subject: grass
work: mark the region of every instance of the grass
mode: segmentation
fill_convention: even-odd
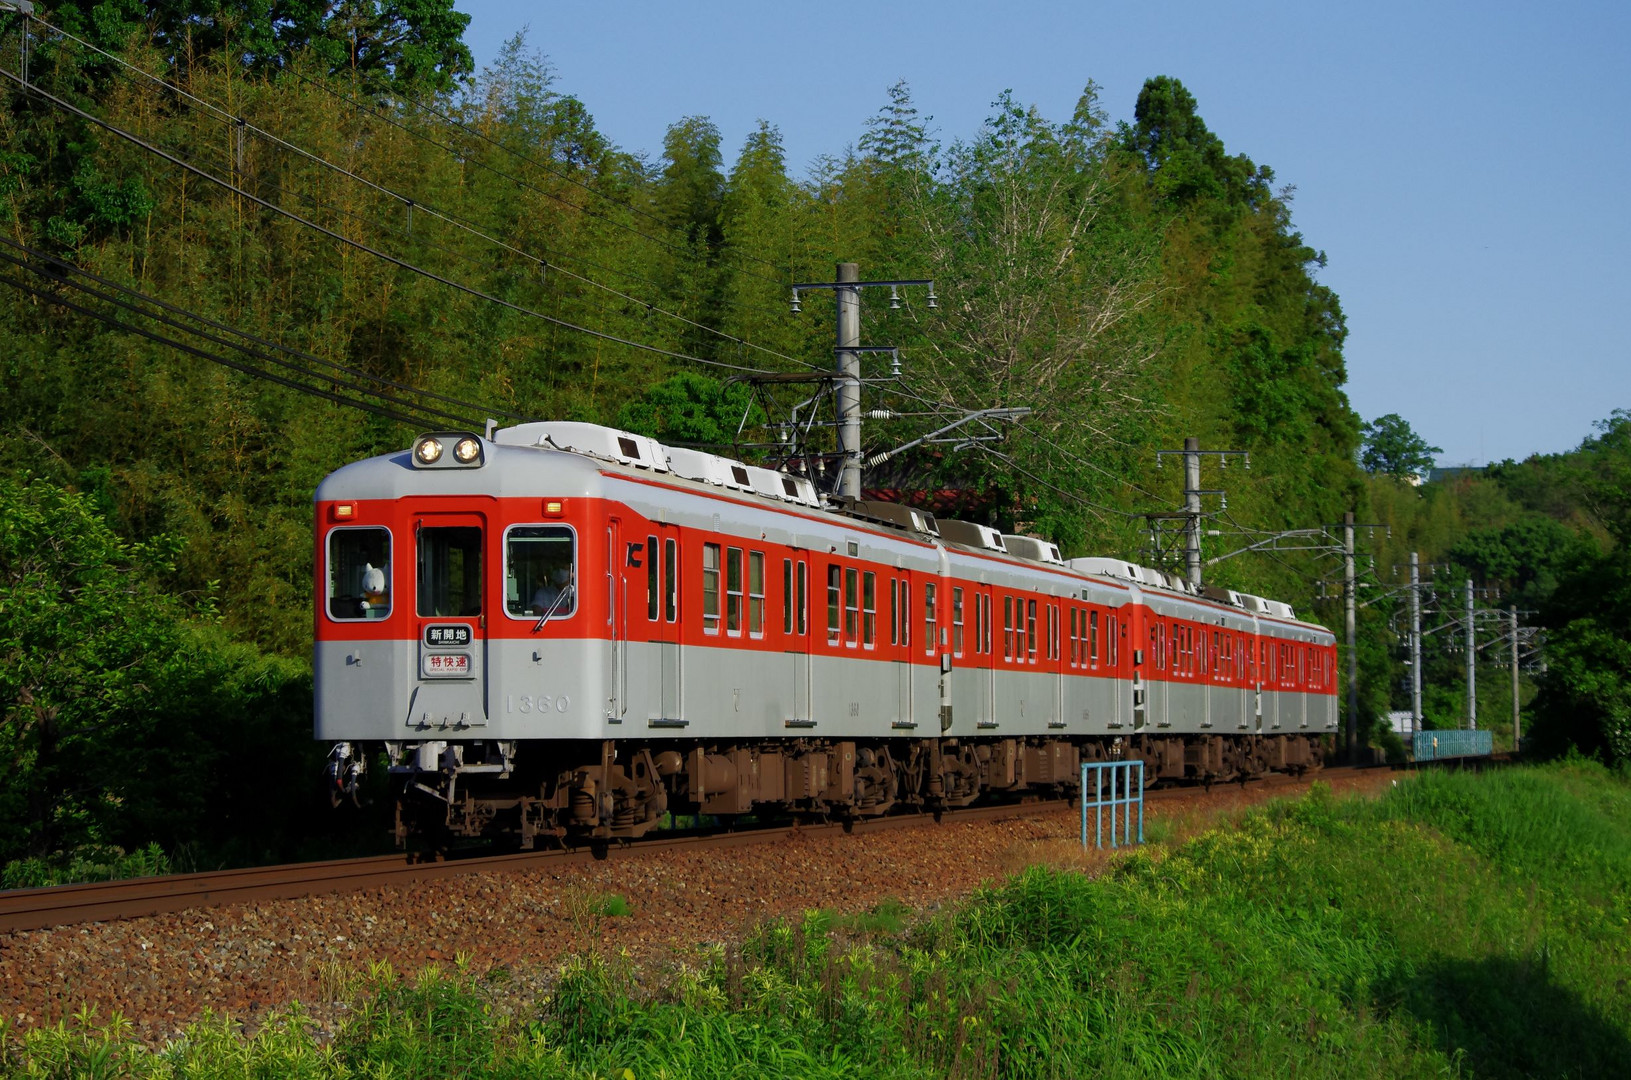
[[[83,1015],[54,1028],[0,1034],[0,1070],[21,1076],[597,1077],[601,1078],[892,1077],[1625,1077],[1631,1048],[1631,781],[1579,763],[1483,774],[1428,773],[1404,780],[1382,800],[1335,801],[1327,791],[1254,809],[1226,828],[1174,827],[1160,844],[1096,864],[1096,878],[1069,867],[1030,867],[946,912],[918,915],[893,900],[863,914],[816,913],[755,928],[738,947],[698,954],[691,964],[637,984],[626,962],[590,946],[563,966],[549,996],[504,1010],[492,1006],[515,987],[436,967],[407,980],[384,968],[324,976],[334,993],[350,995],[352,1018],[326,1043],[296,1009],[247,1039],[216,1020],[196,1025],[185,1041],[156,1052],[135,1046],[123,1022]],[[621,898],[587,894],[574,900],[590,932]]]

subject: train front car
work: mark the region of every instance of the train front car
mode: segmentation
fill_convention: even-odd
[[[582,582],[606,579],[606,546],[583,540],[604,533],[606,513],[599,499],[601,476],[591,458],[533,445],[504,445],[469,432],[422,435],[409,451],[349,464],[326,478],[316,493],[315,735],[331,745],[327,772],[333,799],[356,798],[365,770],[384,753],[397,795],[397,839],[511,833],[529,847],[539,833],[557,834],[572,822],[588,833],[639,835],[662,813],[660,785],[606,759],[602,741],[607,677],[607,597]]]

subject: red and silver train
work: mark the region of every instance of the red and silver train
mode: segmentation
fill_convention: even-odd
[[[315,737],[333,744],[327,769],[335,797],[354,792],[369,762],[387,761],[398,791],[397,834],[602,840],[642,835],[667,813],[787,813],[840,819],[966,805],[985,795],[1073,791],[1082,761],[1141,758],[1151,779],[1220,780],[1317,766],[1337,722],[1335,638],[1272,600],[1209,588],[1200,593],[1156,571],[1108,558],[1062,560],[1053,544],[882,502],[823,503],[808,480],[589,424],[559,422],[421,436],[410,450],[353,463],[325,478],[316,495]]]

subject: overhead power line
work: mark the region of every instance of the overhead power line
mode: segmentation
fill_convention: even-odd
[[[9,69],[0,68],[0,74],[34,95],[99,127],[118,137],[203,179],[277,214],[364,253],[478,299],[484,300],[520,314],[578,333],[653,354],[722,369],[759,373],[763,370],[700,357],[643,343],[579,325],[545,314],[418,266],[404,259],[348,237],[244,189],[163,149],[128,131],[38,87]]]
[[[471,410],[475,413],[524,421],[530,418],[520,414],[491,408],[374,374],[318,356],[309,352],[276,342],[199,314],[31,248],[0,235],[0,243],[37,261],[30,263],[0,250],[0,258],[48,279],[76,287],[68,275],[77,275],[119,292],[137,301],[251,342],[260,347],[381,386]],[[332,376],[317,372],[308,372],[315,377],[331,381]]]
[[[242,133],[248,133],[351,180],[400,203],[412,212],[423,213],[537,265],[542,270],[552,270],[641,306],[648,311],[673,319],[737,345],[796,364],[808,363],[709,326],[551,262],[489,233],[468,219],[413,198],[368,178],[244,119],[222,105],[200,96],[128,60],[42,20],[34,20],[40,25],[110,60],[125,70],[166,90]],[[478,132],[469,132],[491,143],[490,138]],[[433,115],[443,115],[426,107]]]
[[[110,327],[145,338],[253,377],[415,427],[426,428],[425,417],[378,405],[280,375],[119,319],[109,314],[7,274],[0,273],[0,281],[51,304],[66,308],[102,322]]]

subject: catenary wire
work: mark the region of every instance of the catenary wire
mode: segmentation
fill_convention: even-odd
[[[1091,509],[1105,513],[1130,518],[1140,517],[1141,515],[1096,503],[1086,499],[1078,494],[1060,487],[1028,471],[1021,466],[1010,456],[994,449],[983,443],[973,443],[976,448],[1006,463],[1017,473]]]
[[[529,419],[522,414],[492,409],[486,406],[369,373],[290,346],[284,345],[199,314],[26,246],[0,235],[0,243],[22,252],[48,265],[54,265],[179,316],[245,339],[262,347],[326,367],[339,372],[380,385],[463,408],[520,421]],[[52,275],[34,266],[0,252],[0,257],[48,278]],[[314,377],[326,379],[331,377],[313,371]]]
[[[772,374],[765,370],[708,359],[635,341],[575,324],[514,303],[418,266],[408,261],[348,237],[256,195],[177,156],[32,84],[9,69],[0,68],[1,75],[43,99],[146,151],[269,210],[362,252],[481,300],[485,300],[523,315],[582,334],[657,355],[718,368],[760,374]]]
[[[300,375],[370,396],[399,407],[415,411],[426,417],[438,418],[469,426],[481,426],[469,416],[456,414],[378,392],[352,382],[343,381],[252,348],[189,326],[175,319],[147,311],[110,293],[95,289],[71,278],[54,276],[49,270],[25,262],[1,251],[0,260],[33,273],[40,277],[65,285],[85,295],[203,340],[273,364]],[[265,370],[257,368],[251,373],[262,374]]]
[[[275,383],[296,391],[320,397],[335,403],[360,409],[393,421],[424,428],[424,418],[403,413],[301,383],[297,381],[174,339],[145,328],[126,323],[94,308],[1,273],[0,281],[49,303],[69,309],[98,320],[114,328],[152,340],[255,378]]]

